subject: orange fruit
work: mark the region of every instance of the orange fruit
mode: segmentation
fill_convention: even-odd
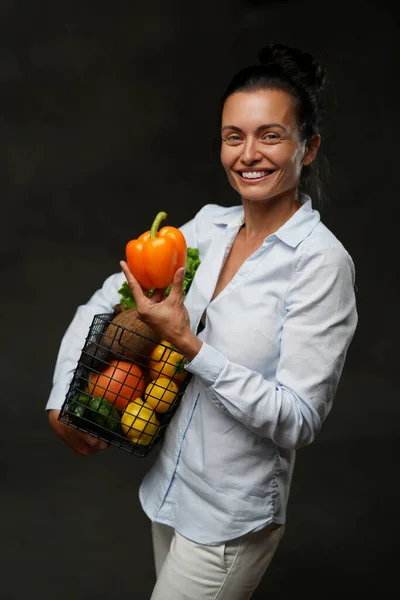
[[[92,372],[89,377],[88,388],[88,393],[95,397],[102,397],[111,402],[118,410],[124,410],[130,402],[142,396],[145,388],[145,381],[142,369],[137,365],[129,361],[113,360],[105,370],[100,373]]]
[[[175,401],[178,391],[178,387],[176,383],[167,377],[160,376],[149,383],[146,388],[144,395],[144,399],[148,405],[150,405],[156,412],[163,413],[167,412]]]
[[[163,339],[154,349],[150,354],[148,366],[150,379],[155,379],[161,376],[163,376],[173,380],[178,384],[186,378],[187,373],[184,369],[185,359],[184,355],[173,349],[173,345]]]

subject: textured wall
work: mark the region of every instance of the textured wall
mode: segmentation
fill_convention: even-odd
[[[3,215],[0,242],[2,261],[2,360],[0,365],[3,416],[1,474],[3,599],[14,600],[34,591],[44,600],[74,598],[88,600],[121,596],[144,600],[150,595],[153,575],[148,524],[137,502],[137,485],[153,459],[141,460],[114,449],[87,460],[78,459],[49,431],[44,410],[60,339],[79,303],[85,302],[106,277],[117,270],[127,240],[146,230],[158,210],[167,210],[170,224],[181,225],[207,201],[227,205],[239,202],[222,173],[215,141],[218,137],[218,99],[234,71],[257,59],[257,51],[268,42],[288,43],[314,53],[327,67],[330,83],[323,149],[331,165],[326,190],[330,202],[321,209],[322,218],[349,250],[356,264],[359,322],[333,410],[314,445],[299,452],[288,516],[287,534],[255,599],[272,592],[286,599],[293,590],[306,589],[308,598],[335,598],[345,590],[360,595],[372,590],[382,594],[391,577],[390,566],[398,524],[398,422],[396,304],[399,271],[394,243],[396,239],[398,108],[392,78],[399,68],[398,26],[388,2],[300,1],[161,2],[0,1],[0,184]]]

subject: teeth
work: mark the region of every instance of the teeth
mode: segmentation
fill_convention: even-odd
[[[269,171],[261,171],[259,172],[243,172],[241,173],[242,177],[251,179],[260,178],[265,176],[269,174]]]

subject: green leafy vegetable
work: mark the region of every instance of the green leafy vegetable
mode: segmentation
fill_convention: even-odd
[[[183,285],[183,290],[186,296],[189,290],[197,269],[200,264],[199,251],[197,248],[189,248],[188,246],[187,251],[186,270]],[[136,306],[132,293],[127,281],[124,281],[121,287],[118,291],[121,297],[120,302],[125,311]],[[165,296],[170,292],[171,284],[165,291]],[[154,290],[154,288],[148,292],[150,296]]]

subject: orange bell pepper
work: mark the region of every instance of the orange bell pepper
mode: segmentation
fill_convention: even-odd
[[[158,231],[160,224],[168,215],[164,212],[158,212],[150,230],[144,233],[137,238],[128,242],[126,246],[126,261],[133,275],[145,290],[156,288],[167,288],[172,282],[176,271],[181,267],[185,267],[186,263],[187,247],[185,238],[180,230],[171,226],[166,226]]]

